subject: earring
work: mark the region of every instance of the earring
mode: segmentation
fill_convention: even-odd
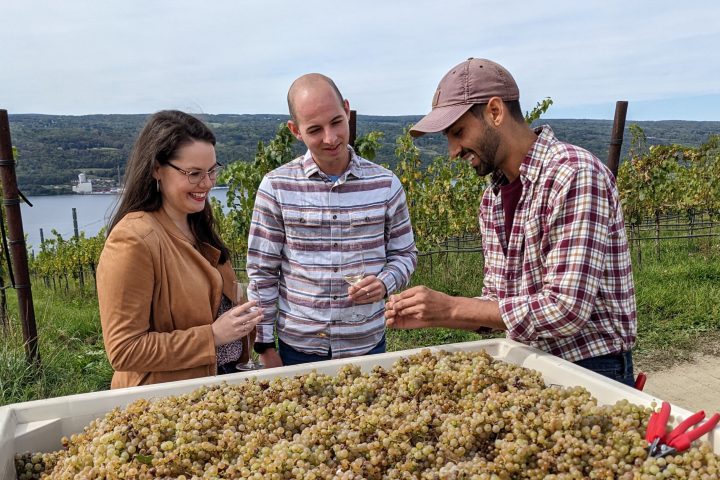
[[[159,179],[156,179],[156,188],[157,192],[160,192],[160,183]]]

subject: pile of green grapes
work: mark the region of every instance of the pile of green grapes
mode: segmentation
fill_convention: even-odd
[[[139,400],[90,423],[84,432],[62,440],[64,450],[52,453],[31,453],[15,456],[18,478],[202,479],[215,478],[282,479],[637,479],[678,478],[717,479],[720,474],[720,459],[705,442],[681,454],[660,459],[648,458],[644,434],[651,409],[622,401],[612,406],[600,406],[583,387],[546,386],[538,372],[491,359],[485,352],[424,352],[398,361],[388,370],[378,367],[364,375],[357,366],[344,366],[334,377],[316,373],[267,381],[251,379],[237,385],[222,384],[203,387],[189,394],[152,400]]]

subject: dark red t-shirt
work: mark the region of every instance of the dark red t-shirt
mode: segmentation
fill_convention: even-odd
[[[499,187],[501,195],[502,205],[505,217],[504,227],[505,225],[506,244],[509,244],[510,234],[512,230],[516,208],[522,195],[522,183],[519,175],[513,182]]]

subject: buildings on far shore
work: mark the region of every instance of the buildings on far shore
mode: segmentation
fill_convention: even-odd
[[[80,173],[78,176],[78,181],[77,185],[73,185],[72,189],[74,193],[83,194],[89,194],[93,193],[92,181],[88,180],[85,173]]]
[[[72,192],[78,194],[117,194],[122,193],[122,187],[117,187],[114,181],[111,179],[100,178],[96,179],[96,184],[94,187],[91,180],[88,179],[86,173],[79,173],[77,184],[72,184]]]

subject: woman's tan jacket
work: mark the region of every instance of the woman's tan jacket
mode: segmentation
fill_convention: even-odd
[[[118,388],[216,375],[216,353],[211,325],[219,308],[222,293],[232,300],[232,285],[235,275],[230,262],[218,265],[220,251],[204,243],[197,249],[180,231],[166,214],[162,210],[155,212],[135,212],[127,214],[112,230],[102,251],[97,272],[97,286],[101,321],[106,352],[114,371],[111,388]]]

